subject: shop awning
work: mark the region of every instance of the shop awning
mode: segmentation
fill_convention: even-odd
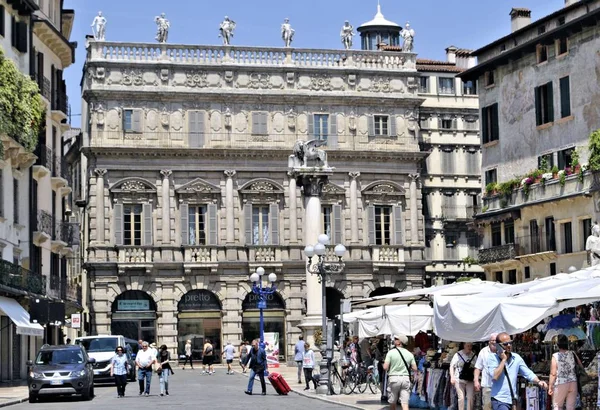
[[[22,335],[41,337],[44,335],[44,328],[40,325],[36,323],[30,323],[30,315],[16,300],[0,296],[0,311],[10,318],[17,328],[15,333]]]

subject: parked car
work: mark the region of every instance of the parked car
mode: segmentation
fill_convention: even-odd
[[[128,377],[130,381],[136,381],[135,366],[135,355],[137,352],[137,341],[126,338],[120,335],[96,335],[76,338],[74,343],[83,347],[86,351],[88,355],[96,360],[93,366],[95,379],[95,383],[104,382],[113,382],[114,380],[110,375],[111,360],[116,353],[116,346],[122,346],[125,350],[125,354],[129,364],[129,373]],[[136,352],[133,351],[132,346],[136,346]]]
[[[46,345],[41,348],[36,357],[35,361],[28,361],[29,371],[28,376],[29,402],[34,404],[41,396],[58,395],[81,395],[84,400],[90,400],[94,395],[94,374],[92,366],[96,360],[89,357],[84,349],[78,345],[66,345],[54,346]]]

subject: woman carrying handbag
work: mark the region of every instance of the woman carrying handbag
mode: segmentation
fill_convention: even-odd
[[[572,351],[568,350],[568,336],[560,334],[558,338],[557,344],[559,351],[553,354],[551,364],[549,386],[548,394],[552,396],[553,406],[554,410],[562,409],[566,400],[566,410],[575,410],[578,391],[577,380],[577,373],[576,369],[578,365],[583,367],[577,355]]]
[[[159,355],[159,367],[157,371],[159,376],[160,386],[160,396],[169,395],[169,375],[173,374],[170,363],[170,353],[167,349],[167,346],[163,344],[160,348]]]

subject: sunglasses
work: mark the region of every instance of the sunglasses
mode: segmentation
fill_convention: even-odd
[[[506,341],[508,342],[499,343],[501,342],[497,343],[500,344],[500,345],[506,347],[506,346],[510,346],[514,343],[511,341]]]
[[[121,349],[117,349],[117,352],[123,352],[123,350]]]

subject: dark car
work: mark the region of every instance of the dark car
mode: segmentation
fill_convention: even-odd
[[[84,348],[78,345],[72,345],[50,346],[46,345],[41,348],[34,362],[28,360],[29,372],[28,376],[29,398],[30,403],[36,402],[39,397],[53,395],[81,395],[84,400],[90,400],[94,395],[94,374],[92,366],[96,359],[89,358]]]

